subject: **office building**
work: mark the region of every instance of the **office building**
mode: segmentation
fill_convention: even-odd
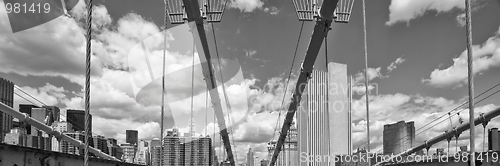
[[[137,150],[136,154],[135,161],[136,164],[149,165],[150,159],[149,161],[150,155],[149,143],[143,140],[140,140],[137,146]]]
[[[7,133],[5,136],[3,143],[14,145],[18,145],[23,146],[23,134],[21,133],[19,128],[13,128],[15,129],[11,129],[10,133]]]
[[[151,140],[150,147],[152,147],[161,146],[160,140],[158,138],[154,138]]]
[[[166,136],[164,137],[163,152],[163,164],[165,165],[174,166],[181,165],[181,166],[185,165],[208,166],[212,164],[213,154],[212,140],[208,137],[192,137],[188,134],[189,137],[180,136],[177,125],[172,130],[168,131]]]
[[[151,165],[154,166],[160,166],[160,160],[161,150],[161,146],[154,146],[150,148],[152,149],[151,152]]]
[[[176,125],[171,131],[167,131],[167,135],[162,139],[164,139],[163,144],[163,164],[166,165],[176,166],[180,165],[184,165],[183,151],[183,147],[181,144],[180,134]]]
[[[65,122],[54,122],[52,125],[56,131],[63,133],[68,132],[74,132],[70,123],[63,121]],[[60,141],[56,139],[58,138],[52,137],[52,151],[62,152],[61,148],[60,147]]]
[[[300,106],[297,110],[297,126],[298,140],[297,142],[298,154],[307,154],[320,157],[324,159],[324,156],[332,156],[340,154],[350,154],[352,148],[351,135],[352,131],[350,113],[350,93],[351,89],[348,83],[347,68],[345,64],[330,62],[326,71],[314,70],[302,96],[302,100]],[[300,162],[300,156],[294,159],[302,166],[329,166],[329,159],[309,163],[304,161]]]
[[[41,108],[34,105],[26,104],[19,104],[19,111],[28,115],[34,119],[49,126],[52,126],[52,123],[59,121],[60,121],[60,110],[58,107],[54,106],[45,106]],[[22,128],[26,131],[25,133],[29,135],[34,135],[34,136],[38,135],[37,131],[39,131],[37,128],[30,125],[26,125],[26,128]]]
[[[134,145],[127,143],[125,144],[121,144],[120,146],[122,150],[123,154],[122,157],[123,162],[134,163],[135,158],[137,150],[137,147]]]
[[[254,162],[253,157],[254,159],[254,153],[250,147],[247,153],[247,166],[251,166],[255,165],[253,164]]]
[[[414,146],[415,138],[415,128],[414,123],[413,121],[409,122],[399,121],[399,122],[392,124],[388,124],[384,125],[383,134],[383,153],[386,154],[398,154],[405,151],[406,150],[411,148]]]
[[[150,143],[149,149],[150,157],[150,162],[152,166],[158,166],[159,164],[160,155],[161,149],[161,144],[159,139],[157,138],[153,138]],[[154,148],[157,147],[159,148]]]
[[[212,154],[211,151],[212,147],[212,143],[211,138],[207,137],[183,137],[185,138],[181,138],[183,145],[184,151],[183,149],[184,155],[183,153],[184,163],[186,165],[207,166],[208,166],[212,163],[211,159]]]
[[[74,132],[75,131],[85,131],[85,111],[83,110],[76,110],[68,109],[66,113],[67,121],[72,124]],[[91,124],[92,124],[92,116],[90,113],[89,118],[90,123]],[[92,133],[92,125],[89,125],[90,128],[89,129],[90,133]]]
[[[500,149],[499,143],[500,143],[499,133],[498,128],[492,128],[488,130],[488,150],[499,151]]]
[[[217,154],[215,150],[214,146],[212,146],[212,151],[211,155],[213,158],[212,162],[213,166],[219,166],[219,164]]]
[[[106,139],[108,148],[108,154],[117,158],[118,159],[122,158],[123,151],[122,150],[118,144],[117,145],[117,140],[113,138],[108,138]]]
[[[92,137],[93,143],[93,147],[99,150],[104,153],[109,154],[108,146],[107,142],[108,143],[107,139],[104,136],[96,135]]]
[[[47,125],[50,126],[52,125],[52,123],[60,121],[60,109],[58,107],[54,106],[46,106],[42,107],[46,110],[46,117],[43,122]]]
[[[31,113],[31,118],[33,118],[35,120],[43,123],[45,119],[47,114],[46,109],[42,108],[32,108]],[[34,126],[31,126],[31,135],[36,136],[40,135],[46,132],[40,130]]]
[[[61,152],[64,153],[79,155],[84,155],[84,149],[82,148],[80,148],[66,141],[62,140],[61,139],[60,146]],[[65,134],[71,137],[84,143],[86,142],[85,136],[85,132],[81,131],[76,131],[74,132],[66,132]],[[90,136],[89,139],[89,146],[94,147],[93,139]],[[88,154],[93,156],[95,155],[93,154]]]
[[[24,113],[31,117],[32,117],[32,110],[35,108],[41,108],[39,107],[34,105],[26,104],[19,104],[19,111],[22,113]],[[22,128],[24,129],[26,134],[31,135],[31,131],[32,127],[31,125],[26,124],[26,128]]]
[[[138,141],[138,131],[136,130],[126,130],[126,143],[128,143],[133,145],[137,145]]]
[[[280,152],[275,164],[277,166],[279,166],[298,165],[299,161],[298,158],[300,157],[298,151],[297,145],[298,145],[297,133],[297,129],[294,122],[292,122],[292,124],[290,128],[282,148],[281,152]],[[271,141],[269,144],[268,149],[268,153],[269,157],[272,157],[272,153],[273,154],[276,147],[276,141]],[[258,161],[256,162],[249,164],[251,165],[258,165],[261,163]]]
[[[24,133],[23,134],[23,129],[19,128],[13,128],[15,129],[11,129],[11,132],[6,134],[5,137],[4,143],[15,145],[39,149],[44,150],[48,150],[48,151],[52,150],[52,145],[51,138],[45,136],[39,135],[28,135]]]
[[[2,78],[0,78],[0,102],[12,108],[13,108],[14,98],[14,83],[6,79]],[[13,127],[13,117],[7,114],[0,111],[0,142],[4,142],[4,138],[6,134],[10,132],[10,131]]]

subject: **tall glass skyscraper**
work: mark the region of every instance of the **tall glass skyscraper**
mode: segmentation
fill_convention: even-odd
[[[300,166],[329,166],[335,164],[333,156],[343,154],[350,154],[352,148],[351,135],[352,130],[351,125],[351,119],[349,98],[350,88],[348,84],[347,65],[332,62],[328,64],[328,71],[313,70],[311,78],[302,97],[301,103],[297,113],[298,139],[298,147],[299,157],[297,158]]]

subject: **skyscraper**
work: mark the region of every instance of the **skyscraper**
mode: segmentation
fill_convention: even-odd
[[[42,123],[43,123],[46,117],[47,111],[46,113],[46,109],[42,108],[32,108],[31,113],[31,118]],[[35,136],[42,135],[44,132],[41,130],[40,130],[34,126],[31,126],[31,135]]]
[[[488,130],[488,150],[491,150],[496,151],[500,150],[500,146],[499,145],[500,141],[498,128],[492,128]]]
[[[84,155],[84,148],[81,148],[70,143],[66,141],[62,140],[61,139],[60,148],[62,152],[62,153],[66,153],[78,155]],[[83,143],[85,143],[85,132],[81,131],[77,131],[75,132],[69,132],[65,133],[66,135],[82,142]],[[91,137],[89,140],[89,146],[94,147],[93,139]]]
[[[19,111],[22,113],[24,113],[31,117],[32,115],[32,109],[35,108],[41,108],[39,107],[34,105],[28,104],[19,104]],[[27,123],[26,128],[23,129],[26,131],[26,134],[31,135],[31,125],[28,125]]]
[[[173,130],[166,133],[168,134],[164,137],[163,146],[164,146],[163,151],[163,163],[164,165],[175,166],[179,166],[184,165],[183,152],[184,152],[183,147],[181,144],[181,139],[180,141],[178,127],[176,126],[172,129]]]
[[[134,163],[135,158],[136,154],[137,148],[136,146],[128,143],[124,144],[121,144],[120,146],[123,152],[122,159],[123,160],[126,162],[130,163]]]
[[[0,102],[12,108],[13,108],[14,96],[14,86],[13,82],[3,78],[0,78]],[[9,133],[13,126],[13,117],[0,111],[0,142],[3,142],[6,134]]]
[[[212,152],[211,154],[212,144],[211,138],[207,137],[183,137],[185,138],[180,138],[183,144],[183,151],[184,165],[208,166],[212,163],[211,159]]]
[[[137,145],[138,141],[138,131],[136,130],[126,130],[126,143],[128,143],[133,145]]]
[[[71,129],[73,129],[70,123],[66,122],[56,122],[52,124],[52,127],[54,127],[56,131],[63,133],[64,132],[75,132]],[[60,149],[60,144],[61,142],[54,137],[52,137],[52,151],[62,152],[61,147]]]
[[[53,122],[61,121],[60,120],[60,109],[58,107],[54,106],[44,106],[44,108],[46,111],[46,117],[43,122],[47,125],[50,126],[51,126]]]
[[[279,155],[275,164],[277,166],[279,166],[298,165],[299,160],[298,162],[299,155],[297,145],[297,129],[295,126],[295,122],[292,122],[292,124],[286,138],[285,137],[285,142],[283,145],[282,150]],[[268,152],[269,158],[273,154],[276,147],[276,140],[275,142],[274,140],[269,143]],[[253,165],[258,165],[259,163],[260,162],[255,163],[254,161]]]
[[[69,109],[68,108],[66,118],[67,116],[67,121],[72,124],[74,132],[75,131],[85,131],[85,111],[83,110],[75,110]],[[92,117],[91,113],[89,117],[90,123],[92,124]],[[92,132],[92,126],[93,125],[90,125],[90,129],[89,130],[91,134]]]
[[[348,84],[347,65],[331,62],[328,65],[327,71],[313,70],[311,78],[304,92],[300,106],[297,111],[298,149],[299,156],[305,155],[321,157],[322,161],[307,162],[309,161],[300,161],[301,157],[297,157],[296,159],[300,166],[324,166],[333,165],[333,159],[328,159],[327,156],[332,156],[342,154],[350,154],[352,147],[350,137],[352,130],[351,125],[349,97],[350,86]]]
[[[144,165],[149,165],[149,161],[150,153],[149,146],[148,142],[144,141],[145,140],[140,140],[137,146],[137,151],[135,159],[136,163]]]
[[[405,123],[404,121],[400,121],[392,124],[388,124],[384,125],[383,136],[383,153],[386,154],[398,154],[404,151],[413,147],[415,139],[415,130],[414,123],[413,121]]]
[[[247,166],[253,166],[254,161],[253,157],[254,159],[254,153],[250,147],[247,153]]]
[[[208,166],[212,164],[213,154],[212,149],[213,151],[212,141],[210,137],[192,137],[190,133],[185,137],[180,136],[177,125],[172,130],[168,131],[166,136],[164,138],[163,165],[174,166],[194,165],[199,166]],[[152,160],[155,160],[154,156]],[[157,154],[152,154],[155,156]]]

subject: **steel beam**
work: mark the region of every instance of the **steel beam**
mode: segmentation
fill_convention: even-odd
[[[470,129],[470,123],[466,123],[461,125],[454,130],[450,132],[446,132],[425,142],[425,143],[419,145],[411,149],[405,151],[399,154],[392,157],[391,160],[396,157],[408,155],[431,146],[450,137],[452,137],[460,134],[464,131]],[[484,122],[490,121],[492,119],[500,115],[500,107],[497,108],[489,112],[484,114],[484,115],[479,117],[474,120],[474,126],[481,124]],[[377,166],[384,163],[380,162],[374,165]]]
[[[0,143],[0,166],[64,166],[79,166],[84,165],[83,156],[52,151],[48,151],[39,149],[25,147]],[[109,160],[97,158],[89,158],[89,164],[93,166],[143,166],[141,165],[135,164]]]
[[[203,18],[201,14],[199,5],[198,0],[183,0],[185,8],[188,18],[188,23],[195,39],[194,39],[200,60],[201,62],[206,61],[206,63],[202,63],[202,69],[205,80],[210,93],[211,100],[217,119],[218,124],[224,147],[228,156],[227,158],[232,166],[234,166],[235,162],[230,142],[222,108],[221,106],[219,94],[216,83],[214,71],[212,65],[208,42],[204,27]]]
[[[319,15],[318,19],[316,22],[309,46],[307,50],[305,58],[302,64],[300,74],[296,85],[295,90],[292,96],[291,102],[287,113],[273,154],[270,162],[270,166],[274,166],[281,150],[290,127],[296,112],[301,100],[302,94],[304,90],[307,85],[308,81],[311,77],[312,70],[325,36],[326,36],[330,29],[330,25],[331,25],[334,14],[333,14],[339,0],[325,0],[322,5]]]
[[[41,130],[46,132],[47,134],[55,136],[58,139],[62,139],[80,148],[84,148],[85,144],[80,141],[68,136],[67,135],[57,131],[51,127],[44,124],[32,118],[26,114],[20,112],[15,110],[12,108],[2,103],[0,103],[0,111],[1,111],[18,119],[19,119],[20,122],[24,122],[28,124],[36,127]],[[99,150],[92,147],[89,147],[89,151],[100,157],[110,160],[111,160],[120,161],[114,157],[104,153]]]

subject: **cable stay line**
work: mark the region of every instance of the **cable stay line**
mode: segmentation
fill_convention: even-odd
[[[423,126],[416,130],[416,132],[417,132],[423,129],[427,126],[432,124],[443,117],[459,109],[469,102],[467,101],[465,102],[445,113],[439,117],[435,119]],[[475,97],[475,99],[476,99],[483,95],[492,90],[500,85],[500,83],[497,83],[497,84],[484,91]],[[442,123],[444,120],[441,121],[436,124],[436,125],[429,127],[415,135],[416,136],[423,132],[427,131],[432,128],[438,124]],[[465,109],[461,109],[461,110],[455,113],[451,114],[449,118],[451,118],[456,115],[458,115]],[[397,144],[401,144],[401,141],[403,141],[408,137],[406,134],[406,136],[400,139]],[[500,90],[495,92],[494,93],[489,95],[486,97],[484,98],[488,98],[495,94],[499,92]],[[476,104],[482,101],[486,99],[483,99],[478,102],[475,102]],[[381,151],[376,151],[379,152]]]
[[[299,44],[300,42],[302,31],[303,31],[304,21],[302,21],[301,26],[298,37],[294,53],[294,57],[293,57],[289,72],[288,77],[286,81],[287,81],[284,88],[282,101],[281,103],[281,107],[285,107],[284,105],[284,101],[287,93],[287,89],[289,84],[293,68],[295,62],[298,49]],[[279,110],[279,115],[274,128],[273,135],[271,139],[274,140],[275,135],[277,131],[279,123],[281,116],[281,110]],[[268,161],[271,156],[268,155]]]

